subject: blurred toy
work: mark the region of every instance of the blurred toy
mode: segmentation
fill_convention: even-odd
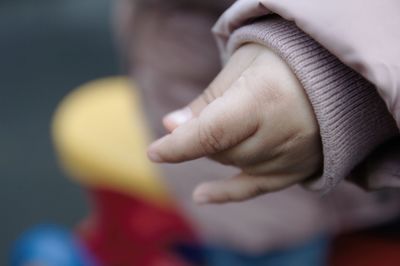
[[[30,231],[23,234],[16,242],[11,255],[11,266],[33,265],[38,266],[54,265],[61,266],[90,266],[95,265],[93,261],[88,254],[86,249],[78,239],[66,230],[53,225],[42,225],[36,227]]]
[[[90,83],[79,88],[68,96],[60,105],[54,117],[53,130],[54,142],[62,165],[67,173],[86,188],[91,197],[93,209],[91,215],[79,226],[78,234],[89,250],[101,265],[177,266],[190,264],[175,250],[178,245],[198,243],[190,225],[179,212],[159,178],[157,172],[146,156],[146,145],[149,134],[141,114],[136,93],[126,78],[109,78]]]
[[[396,225],[396,229],[391,227],[389,232],[369,231],[364,231],[343,235],[337,238],[332,247],[332,253],[330,266],[375,266],[379,265],[386,266],[395,266],[400,265],[400,236],[398,232],[398,225]]]

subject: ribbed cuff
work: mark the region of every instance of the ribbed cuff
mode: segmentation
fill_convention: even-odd
[[[358,74],[342,63],[338,59],[310,37],[299,29],[294,23],[273,15],[240,28],[231,35],[226,48],[230,54],[245,43],[257,43],[267,46],[281,56],[289,65],[303,86],[313,107],[319,125],[323,149],[324,161],[323,173],[321,177],[307,182],[306,187],[325,193],[331,190],[339,181],[348,176],[352,169],[363,160],[372,150],[398,133],[396,125],[392,117],[387,110],[383,101],[379,96],[374,86]]]

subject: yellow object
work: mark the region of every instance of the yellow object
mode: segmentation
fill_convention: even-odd
[[[55,114],[52,127],[54,143],[62,165],[71,176],[85,186],[100,188],[107,188],[131,194],[145,199],[164,203],[168,199],[167,192],[161,181],[157,178],[158,174],[155,168],[147,158],[146,151],[149,134],[139,105],[138,96],[131,83],[127,78],[117,77],[115,78],[107,78],[85,84],[72,93],[63,100]]]

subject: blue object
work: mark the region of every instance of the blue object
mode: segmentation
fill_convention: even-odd
[[[62,228],[52,225],[41,225],[23,234],[16,242],[12,250],[11,257],[11,266],[37,265],[52,266],[94,266],[94,264],[87,252],[75,237],[68,231]]]
[[[227,265],[232,266],[326,266],[329,244],[329,238],[322,236],[320,236],[302,244],[286,249],[266,252],[261,254],[253,255],[245,254],[242,252],[215,246],[211,247],[212,246],[205,247],[189,245],[183,245],[177,246],[175,251],[180,255],[196,265],[219,266],[223,266]]]
[[[327,258],[329,243],[328,239],[325,237],[317,237],[302,245],[283,250],[279,250],[253,256],[220,248],[207,248],[205,253],[207,265],[212,266],[226,265],[233,266],[327,266]]]

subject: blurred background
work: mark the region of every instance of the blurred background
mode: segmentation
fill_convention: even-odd
[[[9,254],[13,243],[23,232],[39,224],[56,224],[66,228],[72,228],[87,215],[88,208],[83,191],[66,178],[59,168],[52,145],[50,135],[50,125],[53,113],[62,98],[73,89],[86,82],[99,78],[120,74],[120,65],[118,60],[111,30],[112,0],[0,0],[0,179],[0,265],[8,265]],[[371,250],[379,248],[392,254],[399,254],[399,221],[372,230],[373,237],[365,238],[364,236],[336,241],[334,248],[345,254],[342,261],[348,260],[348,251],[362,243],[376,243]],[[390,239],[391,250],[385,241],[381,241],[382,236]],[[382,255],[377,253],[376,257],[381,261]],[[397,257],[392,256],[395,262]],[[363,252],[360,257],[365,257]],[[337,263],[333,265],[344,265]]]
[[[66,226],[73,226],[86,214],[84,195],[79,188],[66,179],[58,168],[50,141],[49,127],[52,114],[60,99],[76,86],[93,79],[118,73],[118,64],[114,50],[110,28],[111,0],[0,0],[0,156],[0,209],[1,213],[0,226],[0,265],[6,265],[10,246],[20,233],[38,223],[55,223]]]

